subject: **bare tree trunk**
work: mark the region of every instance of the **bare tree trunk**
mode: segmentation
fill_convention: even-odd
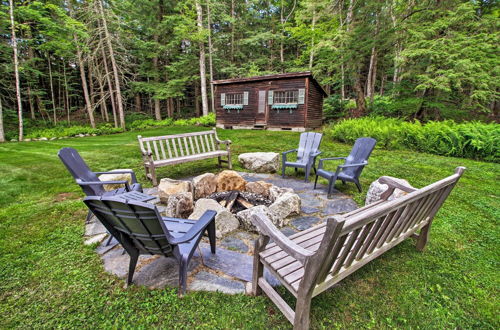
[[[383,96],[384,94],[385,83],[387,79],[387,75],[383,74],[385,75],[382,75],[380,88],[379,93],[380,96]]]
[[[345,86],[345,70],[344,57],[342,49],[343,49],[344,45],[343,41],[341,41],[341,93],[341,99],[344,100],[346,99]],[[343,1],[338,1],[339,8],[338,10],[339,14],[340,28],[343,32],[344,25],[343,14],[343,10],[342,12],[344,2]]]
[[[15,33],[14,8],[14,4],[13,0],[9,0],[9,9],[11,28],[11,42],[13,50],[14,69],[16,89],[16,95],[18,110],[18,121],[19,137],[19,141],[23,141],[23,125],[22,106],[20,85],[19,70],[18,56],[17,41]]]
[[[281,30],[280,41],[280,62],[283,63],[284,63],[284,19],[284,0],[281,0],[280,15]]]
[[[49,76],[49,80],[51,95],[52,104],[53,114],[53,120],[54,124],[57,124],[57,114],[55,101],[54,92],[52,75],[52,71],[50,55],[48,53],[48,64]]]
[[[316,16],[316,7],[313,8],[312,19],[312,24],[311,29],[312,33],[311,42],[311,48],[309,62],[309,69],[311,70],[313,65],[314,57],[315,36],[314,34],[315,32],[315,26],[317,17]]]
[[[195,81],[195,116],[198,117],[200,116],[200,112],[201,112],[199,100],[200,96],[200,89],[197,83]]]
[[[90,123],[92,128],[95,128],[95,124],[93,112],[93,108],[90,99],[86,78],[84,63],[82,56],[82,54],[78,40],[77,34],[74,32],[73,37],[76,46],[78,66],[79,66],[80,74],[84,96],[85,103]],[[71,1],[72,0],[68,0],[67,3],[68,9],[71,17],[73,17]]]
[[[30,115],[33,120],[35,119],[35,111],[32,98],[31,88],[28,81],[27,91],[28,97],[28,102],[30,110]]]
[[[230,52],[231,63],[234,63],[234,54],[235,46],[234,48],[235,36],[235,0],[231,0],[231,54]]]
[[[359,117],[363,115],[366,111],[365,93],[364,93],[361,81],[361,78],[360,73],[358,73],[356,79],[354,86],[354,89],[356,93],[356,109],[350,114],[354,117]]]
[[[4,126],[3,123],[3,109],[1,99],[0,97],[0,143],[3,142],[5,142]]]
[[[107,82],[110,95],[114,125],[117,129],[118,126],[118,122],[117,115],[116,106],[115,102],[114,89],[110,75],[108,65],[107,56],[105,51],[104,48],[101,48],[102,58],[103,56],[103,62],[105,70],[105,75]]]
[[[371,97],[372,85],[372,78],[374,65],[376,53],[375,47],[372,47],[369,65],[369,69],[366,81],[365,89],[366,97]]]
[[[98,0],[99,10],[100,8],[102,22],[103,24],[103,28],[109,52],[113,74],[115,82],[116,98],[119,119],[121,128],[125,129],[125,122],[123,105],[121,92],[120,81],[117,64],[115,58],[113,48],[104,13],[103,5],[102,4],[102,0]]]
[[[378,53],[379,52],[375,51],[375,55],[373,63],[373,67],[371,76],[370,91],[369,93],[370,97],[370,102],[373,102],[375,94],[375,89],[377,78],[377,71],[378,57]]]
[[[202,102],[202,108],[203,116],[208,115],[208,103],[207,92],[206,79],[205,56],[205,50],[204,41],[200,41],[199,45],[200,51],[199,57],[200,67],[201,92]],[[199,1],[197,0],[195,3],[197,14],[197,19],[198,31],[201,33],[203,30],[203,23],[202,8]]]
[[[154,107],[155,120],[159,120],[163,119],[161,117],[160,100],[156,98],[155,99],[153,95]],[[158,73],[158,57],[156,54],[153,60],[153,67],[155,71],[157,73]],[[158,74],[154,75],[154,82],[158,84]],[[158,36],[156,33],[153,37],[156,44],[157,42],[158,44]]]
[[[64,81],[65,97],[65,105],[67,113],[67,117],[68,125],[70,122],[70,110],[69,95],[67,79],[66,72],[66,67],[64,59],[63,62],[63,77]]]
[[[142,107],[141,104],[142,104],[141,99],[141,95],[138,93],[136,93],[135,96],[135,111],[137,112],[141,112]]]
[[[211,33],[211,22],[210,1],[212,0],[207,0],[207,20],[208,36],[209,58],[209,64],[210,84],[210,88],[211,112],[215,112],[215,104],[214,87],[212,83],[214,79],[213,68],[213,47]]]

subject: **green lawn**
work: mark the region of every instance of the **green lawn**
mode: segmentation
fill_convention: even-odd
[[[92,248],[82,244],[83,224],[87,210],[81,201],[82,194],[56,156],[57,150],[63,147],[76,147],[95,171],[116,168],[132,168],[137,171],[139,180],[147,186],[136,139],[137,131],[109,136],[80,138],[41,142],[9,143],[0,145],[0,284],[0,328],[27,327],[96,327],[227,328],[290,328],[289,322],[266,297],[231,296],[218,293],[191,292],[181,299],[176,296],[176,289],[154,290],[133,286],[124,290],[124,282],[104,272],[100,259]],[[370,182],[383,175],[405,178],[418,188],[451,174],[456,166],[463,165],[468,169],[434,221],[430,241],[424,253],[416,252],[412,241],[406,241],[346,279],[339,286],[313,299],[312,328],[386,328],[390,327],[433,328],[499,328],[498,308],[499,276],[499,188],[498,184],[499,164],[411,152],[375,150],[361,179],[365,192]],[[233,140],[233,161],[237,170],[241,169],[237,161],[238,153],[254,151],[283,151],[296,147],[299,133],[289,132],[247,131],[218,131],[221,138]],[[217,170],[215,159],[160,169],[159,176],[176,178]],[[347,155],[351,147],[325,138],[322,146],[323,156]],[[178,127],[150,130],[139,133],[145,136],[176,133],[205,129]],[[361,204],[365,194],[359,194],[354,185],[339,186],[340,190],[353,196]]]

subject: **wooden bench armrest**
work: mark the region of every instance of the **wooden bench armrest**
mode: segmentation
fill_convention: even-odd
[[[392,179],[388,177],[384,176],[379,179],[379,183],[380,183],[388,185],[388,189],[383,193],[382,193],[381,197],[383,200],[387,200],[392,194],[396,188],[406,192],[409,193],[416,191],[418,189],[410,187],[403,185]]]
[[[288,238],[273,225],[266,215],[262,214],[254,214],[252,217],[254,224],[259,230],[262,235],[267,236],[273,239],[276,244],[284,251],[297,260],[304,264],[305,260],[313,255],[315,253],[300,246]]]
[[[144,148],[142,140],[142,136],[140,135],[137,136],[137,137],[139,141],[139,146],[141,150],[141,152],[144,157],[148,157],[152,156],[152,152],[145,149]]]

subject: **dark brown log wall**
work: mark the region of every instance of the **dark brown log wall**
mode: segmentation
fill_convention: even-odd
[[[309,90],[307,94],[308,104],[307,120],[306,124],[306,128],[318,128],[322,126],[323,113],[322,109],[323,103],[323,94],[317,85],[309,78]]]

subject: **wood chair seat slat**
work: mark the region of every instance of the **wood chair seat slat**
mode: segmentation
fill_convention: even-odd
[[[154,187],[158,184],[156,176],[156,168],[164,166],[172,165],[211,158],[218,158],[218,164],[220,168],[222,162],[227,162],[229,169],[232,169],[230,145],[231,141],[222,141],[218,139],[215,129],[210,131],[151,137],[145,138],[138,136],[139,145],[142,153],[146,176],[153,181]],[[221,149],[220,144],[225,144],[225,150]],[[222,157],[227,157],[227,161],[222,159]]]
[[[254,273],[252,283],[252,294],[260,294],[263,290],[294,325],[294,329],[309,329],[309,310],[312,297],[321,293],[406,239],[412,237],[417,237],[416,249],[421,250],[426,246],[433,218],[463,173],[464,168],[457,168],[454,175],[417,190],[411,190],[407,195],[390,201],[384,200],[342,216],[336,216],[327,220],[327,222],[285,238],[265,215],[258,214],[252,217],[261,234],[254,247]],[[265,268],[280,281],[297,299],[296,310],[292,310],[262,276]],[[389,192],[393,191],[397,185],[385,176]],[[274,242],[267,245],[271,237]],[[384,193],[386,199],[391,195]]]

